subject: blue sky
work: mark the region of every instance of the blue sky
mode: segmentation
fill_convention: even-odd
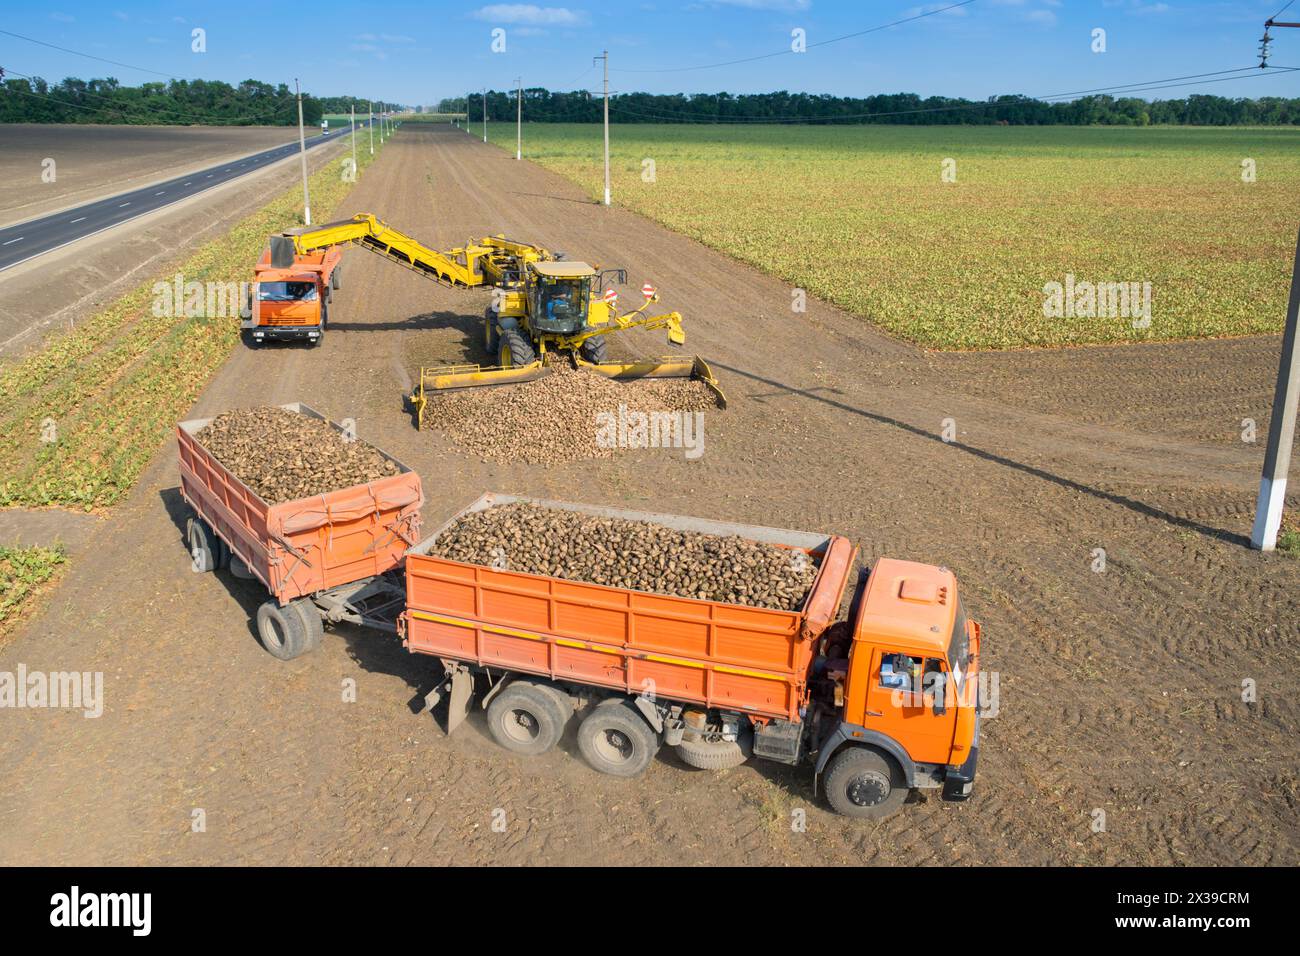
[[[525,84],[560,89],[599,88],[600,72],[590,58],[606,47],[610,52],[612,90],[757,92],[781,89],[852,95],[899,91],[979,97],[1012,92],[1041,95],[1252,66],[1263,22],[1287,0],[973,0],[965,6],[894,28],[822,46],[817,43],[946,5],[954,0],[921,5],[905,0],[634,0],[625,3],[572,0],[491,4],[391,1],[382,5],[316,0],[311,3],[64,2],[20,4],[10,0],[0,29],[157,72],[153,73],[102,63],[0,34],[0,65],[12,72],[56,79],[111,75],[130,85],[171,76],[239,81],[248,78],[292,84],[295,75],[314,94],[352,94],[412,104],[429,103],[485,84],[506,89],[521,75]],[[1300,95],[1300,72],[1146,92],[1146,97],[1176,97],[1199,91],[1231,96]],[[1300,67],[1300,29],[1276,31],[1272,63]],[[805,30],[809,50],[723,66],[710,65],[789,49],[794,29]],[[206,30],[206,53],[190,50],[194,28]],[[1105,30],[1106,51],[1093,53],[1093,30]],[[493,30],[504,30],[504,52],[492,52]]]

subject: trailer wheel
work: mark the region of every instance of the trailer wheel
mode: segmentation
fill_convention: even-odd
[[[586,761],[597,771],[619,777],[635,777],[647,768],[660,747],[661,740],[629,702],[615,698],[598,704],[580,724],[577,734],[579,748]]]
[[[296,601],[284,607],[280,606],[276,600],[271,599],[261,605],[257,613],[257,625],[259,636],[264,647],[272,656],[284,661],[292,660],[319,645],[321,626],[317,614],[314,628],[308,624],[308,619]]]
[[[500,330],[497,353],[499,365],[506,368],[514,368],[530,365],[537,359],[531,344],[525,336],[516,328]]]
[[[586,361],[595,364],[604,364],[608,359],[608,336],[601,335],[584,340],[579,347],[580,356]]]
[[[901,770],[895,761],[878,751],[859,746],[847,746],[833,756],[824,775],[824,783],[829,803],[835,811],[845,816],[869,819],[885,819],[897,811],[907,797],[908,789]]]
[[[187,520],[186,531],[186,538],[191,558],[191,570],[196,573],[200,573],[213,571],[220,565],[222,544],[208,524],[198,517],[191,517]]]
[[[749,731],[743,731],[736,741],[717,740],[713,741],[700,740],[692,741],[683,739],[676,749],[678,756],[687,764],[698,769],[717,770],[734,768],[747,761],[753,754],[753,734]]]
[[[510,685],[492,700],[487,709],[487,723],[493,738],[504,748],[512,752],[527,755],[538,755],[552,748],[563,735],[564,723],[558,719],[555,699],[540,687],[526,682],[517,682]]]

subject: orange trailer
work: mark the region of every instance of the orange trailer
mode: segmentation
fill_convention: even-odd
[[[204,572],[227,566],[238,576],[256,578],[272,596],[258,613],[258,624],[265,644],[272,653],[291,657],[319,642],[322,619],[393,628],[391,613],[386,621],[376,612],[401,597],[400,579],[393,576],[410,545],[418,539],[423,495],[419,476],[391,455],[376,449],[400,468],[398,474],[302,499],[269,505],[204,447],[196,435],[212,419],[182,421],[177,428],[182,497],[193,510],[186,532],[194,570]],[[279,406],[290,412],[324,420],[323,416],[302,403]]]

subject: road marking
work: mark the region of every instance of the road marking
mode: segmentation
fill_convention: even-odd
[[[127,206],[130,205],[130,201],[120,204],[118,208],[122,208]]]
[[[184,186],[188,186],[191,185],[191,182],[186,182],[182,185]]]
[[[74,224],[78,222],[84,221],[87,217],[83,216],[73,220],[71,220],[70,224]]]
[[[213,174],[208,174],[206,178],[213,178]]]
[[[0,245],[8,245],[21,240],[25,237],[20,236],[10,240],[3,242],[5,243],[0,243]]]
[[[161,195],[165,193],[165,189],[157,192],[156,191],[155,195]]]

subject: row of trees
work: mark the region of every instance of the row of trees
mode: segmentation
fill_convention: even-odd
[[[96,123],[125,124],[296,125],[297,107],[294,91],[282,83],[275,86],[251,79],[234,86],[221,81],[179,80],[146,83],[136,87],[123,86],[114,78],[83,80],[71,77],[52,85],[42,79],[6,78],[0,85],[0,123]],[[317,124],[325,112],[345,112],[354,101],[362,113],[368,108],[368,102],[347,97],[318,98],[303,94],[303,114],[305,123]]]
[[[858,98],[782,91],[762,94],[665,94],[625,93],[610,98],[610,122],[637,123],[695,123],[789,121],[836,124],[881,123],[923,125],[970,124],[1051,125],[1291,125],[1300,123],[1300,98],[1268,97],[1253,99],[1197,94],[1181,99],[1148,101],[1137,97],[1088,96],[1065,102],[1049,102],[1019,95],[998,96],[986,101],[902,93]],[[587,91],[553,92],[540,87],[523,90],[524,117],[533,122],[599,122],[603,114],[602,96]],[[513,121],[516,114],[516,91],[487,91],[487,117],[493,121]],[[481,93],[441,100],[438,112],[467,113],[470,121],[482,121],[484,100]]]

